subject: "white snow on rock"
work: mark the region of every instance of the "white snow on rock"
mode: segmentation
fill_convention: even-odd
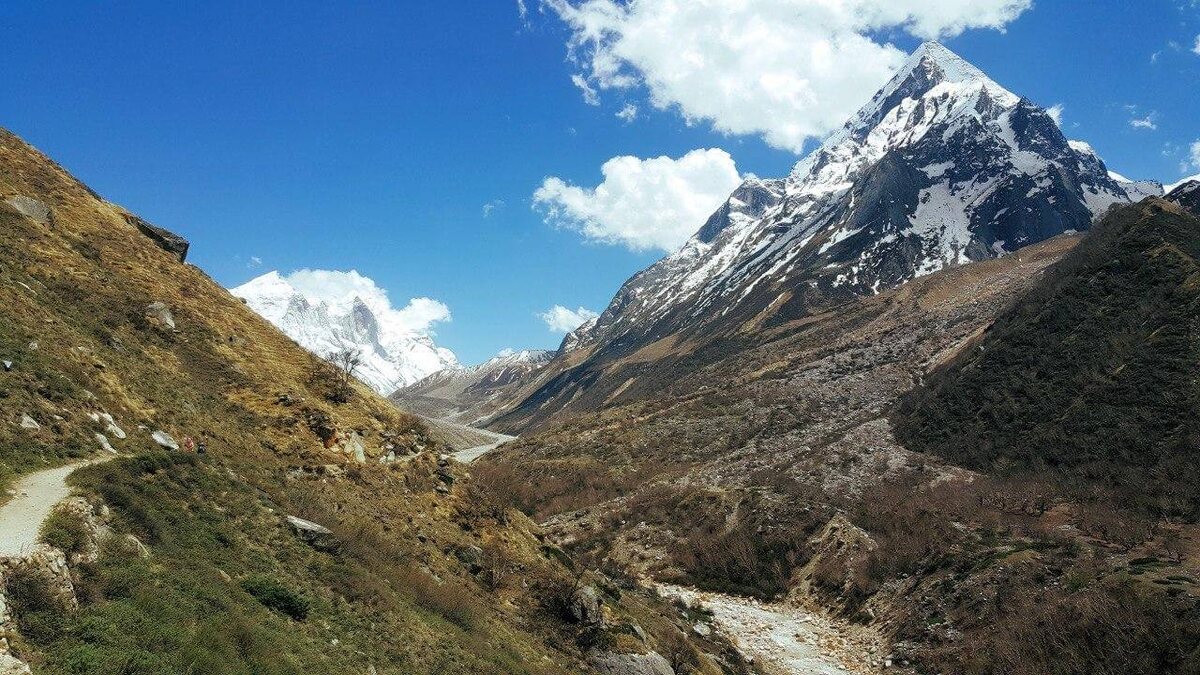
[[[362,363],[355,375],[382,395],[386,395],[436,372],[459,365],[454,353],[435,344],[427,329],[429,322],[408,322],[403,310],[392,309],[386,298],[368,278],[352,273],[329,273],[351,275],[371,285],[362,294],[346,293],[332,300],[302,291],[277,271],[272,271],[230,290],[232,294],[245,300],[247,305],[305,348],[323,358],[343,350],[362,350]],[[413,303],[423,302],[439,305],[436,301],[417,299]]]

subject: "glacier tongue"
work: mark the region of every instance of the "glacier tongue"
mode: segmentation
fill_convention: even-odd
[[[249,307],[269,321],[306,349],[323,358],[341,350],[361,350],[362,363],[357,372],[357,377],[383,396],[443,369],[458,367],[458,361],[452,351],[437,346],[429,335],[410,330],[389,320],[390,309],[374,298],[366,299],[354,295],[337,302],[315,301],[296,289],[278,272],[272,271],[230,290],[234,296],[244,299]]]

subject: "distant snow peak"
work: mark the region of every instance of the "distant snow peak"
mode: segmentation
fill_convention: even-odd
[[[362,350],[363,362],[358,371],[359,378],[381,394],[387,394],[437,371],[458,365],[453,352],[434,344],[432,328],[436,323],[450,320],[450,311],[443,303],[429,298],[415,298],[402,308],[393,308],[386,291],[369,278],[354,271],[306,270],[284,275],[276,271],[269,272],[231,290],[232,294],[247,301],[247,305],[305,348],[322,357],[343,350]]]

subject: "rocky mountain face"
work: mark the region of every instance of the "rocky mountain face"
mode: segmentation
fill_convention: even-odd
[[[1185,180],[1171,187],[1169,194],[1165,197],[1169,200],[1177,203],[1194,214],[1200,215],[1200,176],[1196,176]]]
[[[456,357],[450,350],[437,346],[428,335],[417,333],[389,321],[384,311],[371,307],[360,297],[338,305],[312,300],[296,289],[278,272],[272,271],[231,290],[234,295],[246,301],[247,305],[305,348],[323,358],[343,350],[359,350],[362,356],[362,363],[356,373],[357,377],[382,395],[387,395],[432,373],[459,366]]]
[[[950,266],[998,257],[1061,233],[1085,230],[1113,205],[1161,193],[1161,186],[1114,177],[1088,144],[1069,141],[1045,110],[1007,90],[943,46],[929,42],[916,51],[890,81],[856,115],[781,180],[749,179],[680,250],[626,281],[602,315],[568,336],[544,388],[533,393],[504,424],[517,428],[563,405],[577,405],[579,389],[605,380],[597,374],[623,359],[643,360],[720,336],[753,331],[806,315],[854,297],[873,294]]]
[[[389,398],[403,409],[412,411],[427,417],[470,425],[482,423],[498,411],[503,405],[512,401],[514,394],[534,380],[553,359],[555,352],[542,350],[505,351],[482,364],[470,367],[449,367],[394,392]]]

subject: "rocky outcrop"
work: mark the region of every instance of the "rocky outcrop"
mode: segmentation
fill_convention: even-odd
[[[575,622],[585,625],[597,625],[603,622],[603,608],[600,596],[595,586],[587,585],[579,588],[572,594],[568,608],[569,615]]]
[[[868,567],[877,545],[867,532],[855,525],[843,515],[839,514],[833,517],[809,543],[813,553],[809,561],[793,575],[794,594],[800,597],[810,596],[831,597],[838,604],[848,608],[857,606],[866,596],[870,590],[869,586]]]
[[[185,262],[191,244],[182,237],[170,231],[152,224],[137,216],[130,214],[124,214],[125,221],[137,228],[144,235],[151,239],[156,245],[174,256],[181,262]]]

